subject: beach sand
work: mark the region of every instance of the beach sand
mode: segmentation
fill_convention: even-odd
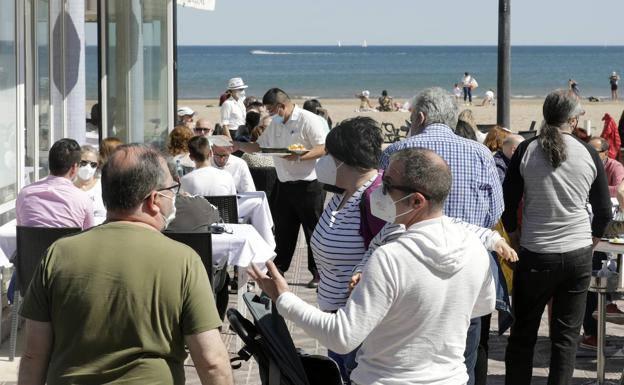
[[[335,124],[347,118],[358,116],[368,116],[380,122],[391,122],[398,127],[405,124],[405,120],[409,118],[409,112],[368,112],[360,113],[355,111],[359,104],[357,99],[325,99],[320,101],[328,111]],[[536,120],[538,129],[542,118],[542,109],[543,99],[513,99],[511,106],[511,129],[515,132],[529,129],[531,122]],[[592,135],[600,135],[604,124],[601,120],[605,113],[609,113],[618,122],[624,108],[624,101],[604,101],[596,103],[590,103],[584,100],[583,107],[587,113],[581,118],[580,126],[585,127],[585,120],[591,121]],[[217,100],[210,99],[208,100],[178,100],[178,106],[189,106],[198,113],[198,117],[207,118],[213,123],[219,122],[220,111]],[[460,110],[471,108],[478,124],[496,124],[496,106],[490,106],[480,107],[481,99],[476,99],[473,106],[465,106],[460,102]],[[304,100],[294,100],[297,105],[302,107]]]

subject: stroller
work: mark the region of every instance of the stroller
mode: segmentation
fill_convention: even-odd
[[[258,296],[253,293],[246,293],[242,296],[254,320],[254,324],[234,309],[228,309],[227,316],[231,327],[243,341],[245,345],[238,353],[238,357],[232,359],[232,368],[240,368],[240,361],[246,361],[253,356],[258,365],[262,385],[343,385],[338,365],[332,360],[324,356],[306,354],[296,349],[284,320],[278,313],[269,297]]]

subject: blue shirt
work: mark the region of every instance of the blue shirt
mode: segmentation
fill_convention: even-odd
[[[430,124],[419,134],[393,144],[383,152],[380,162],[380,167],[384,169],[388,168],[390,156],[394,153],[405,149],[418,147],[432,150],[442,157],[450,167],[453,179],[450,193],[445,204],[444,211],[445,215],[461,219],[466,222],[483,227],[490,228],[499,220],[504,208],[504,203],[501,185],[492,154],[486,147],[477,142],[457,136],[448,126],[441,124]]]

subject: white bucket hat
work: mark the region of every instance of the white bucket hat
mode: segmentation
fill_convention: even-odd
[[[243,82],[242,78],[238,77],[234,77],[236,78],[231,78],[228,82],[228,89],[231,90],[245,89],[249,87]]]
[[[178,107],[177,114],[179,116],[195,115],[195,111],[190,108],[191,107],[184,106],[179,108]]]
[[[370,96],[370,92],[367,90],[363,90],[361,93],[361,95],[365,97],[369,97]]]

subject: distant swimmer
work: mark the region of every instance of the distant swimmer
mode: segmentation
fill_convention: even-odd
[[[609,78],[609,80],[611,88],[611,99],[615,101],[616,100],[618,100],[618,91],[617,93],[618,87],[618,83],[620,79],[620,76],[614,71]]]

